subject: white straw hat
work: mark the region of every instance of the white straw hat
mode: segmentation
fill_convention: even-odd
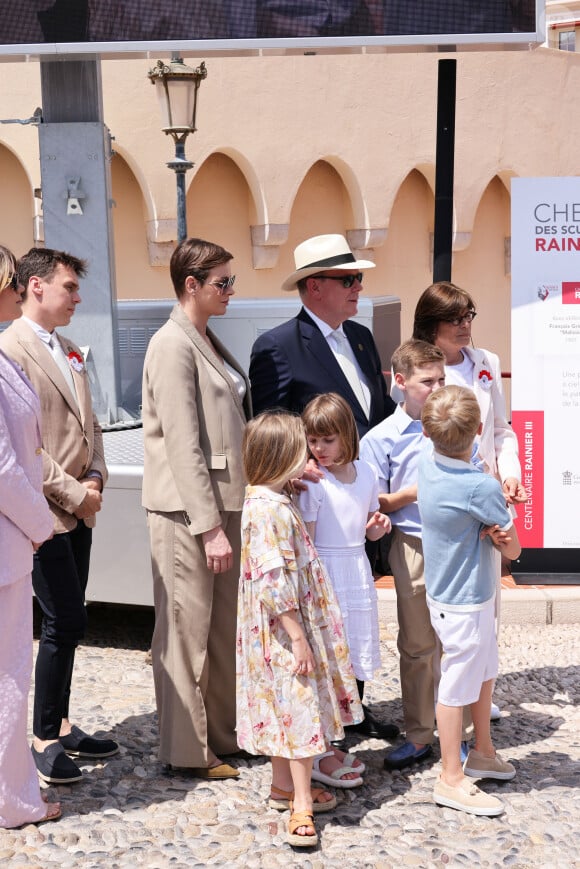
[[[282,289],[289,291],[296,289],[297,281],[323,271],[354,269],[361,270],[374,268],[375,264],[370,261],[356,259],[349,246],[344,236],[337,234],[315,236],[306,240],[295,248],[294,254],[296,269],[282,284]]]

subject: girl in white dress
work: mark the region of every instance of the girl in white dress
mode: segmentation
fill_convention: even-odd
[[[390,517],[379,512],[378,481],[375,469],[368,463],[358,459],[359,441],[354,417],[348,403],[336,393],[328,393],[312,400],[303,411],[309,449],[314,459],[326,473],[319,483],[305,483],[307,489],[300,494],[299,505],[310,535],[331,579],[341,610],[354,671],[361,693],[365,681],[371,678],[380,665],[380,652],[377,595],[369,562],[365,552],[365,539],[376,541],[391,529]]]

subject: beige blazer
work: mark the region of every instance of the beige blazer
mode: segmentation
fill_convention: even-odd
[[[209,329],[208,334],[223,359],[242,376],[246,384],[246,395],[242,404],[234,383],[220,359],[198,332],[178,304],[167,321],[150,341],[144,364],[142,410],[144,441],[144,471],[142,503],[146,510],[164,512],[185,511],[191,534],[200,534],[221,524],[220,511],[240,511],[243,505],[244,483],[241,453],[243,431],[246,421],[252,415],[249,381],[237,362]]]
[[[43,470],[43,490],[54,517],[54,532],[61,533],[74,529],[78,521],[73,514],[86,496],[86,488],[78,481],[91,471],[99,471],[105,484],[107,477],[101,429],[92,409],[92,403],[86,369],[80,372],[71,369],[79,403],[72,395],[64,377],[48,348],[24,320],[16,320],[0,337],[0,347],[23,368],[40,399],[42,424]],[[58,336],[66,356],[71,352],[81,353],[79,348],[66,338]],[[87,526],[94,527],[95,516],[83,520]]]

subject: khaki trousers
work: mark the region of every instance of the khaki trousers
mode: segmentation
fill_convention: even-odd
[[[419,744],[432,744],[435,724],[434,704],[435,700],[434,678],[439,669],[438,658],[440,654],[436,635],[432,627],[427,603],[424,576],[424,565],[421,539],[404,533],[395,527],[393,531],[393,539],[389,553],[389,562],[393,572],[397,598],[397,609],[399,629],[397,643],[400,655],[400,681],[406,736],[407,740]]]
[[[240,550],[240,512],[222,514],[222,524],[233,551],[233,568],[226,573],[215,575],[207,569],[205,551],[200,536],[191,536],[181,512],[165,513],[150,511],[147,516],[150,535],[155,609],[155,626],[152,643],[152,658],[160,738],[159,758],[162,762],[179,767],[205,767],[209,765],[208,746],[217,756],[238,751],[235,732],[236,714],[235,649]]]

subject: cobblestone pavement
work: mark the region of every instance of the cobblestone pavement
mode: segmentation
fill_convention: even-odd
[[[501,795],[507,808],[503,816],[494,819],[480,818],[435,806],[431,796],[439,759],[406,772],[390,774],[383,771],[384,743],[372,739],[351,745],[367,765],[364,787],[337,792],[338,806],[333,813],[316,816],[321,841],[317,849],[293,850],[285,842],[287,816],[266,808],[270,769],[267,760],[239,761],[241,779],[208,784],[179,773],[165,774],[156,757],[156,722],[151,669],[145,658],[153,625],[150,612],[91,607],[89,636],[78,652],[73,693],[76,721],[87,729],[111,734],[122,746],[120,755],[98,764],[83,763],[85,779],[76,785],[50,788],[51,796],[63,802],[63,817],[59,822],[13,831],[0,830],[0,864],[16,867],[150,867],[240,866],[248,867],[417,867],[580,867],[580,655],[580,632],[575,625],[540,626],[506,625],[501,638],[501,674],[495,693],[504,715],[493,729],[497,748],[515,763],[519,774],[511,783],[484,783],[483,789]],[[383,628],[383,671],[368,687],[368,701],[382,720],[401,720],[394,624]]]

